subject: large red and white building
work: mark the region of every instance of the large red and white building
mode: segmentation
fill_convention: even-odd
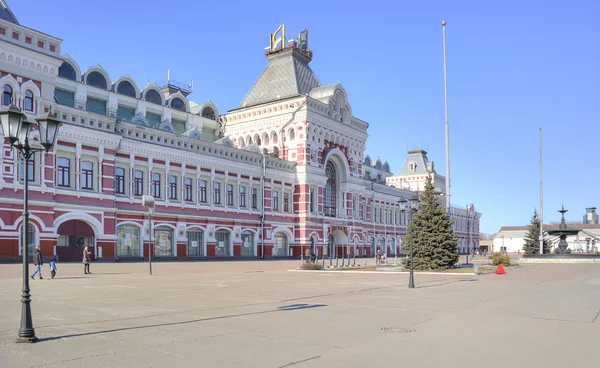
[[[138,85],[128,74],[114,79],[99,64],[83,69],[61,50],[60,39],[20,25],[3,1],[0,5],[0,86],[2,90],[2,105],[15,104],[30,118],[53,111],[63,123],[56,144],[48,154],[37,153],[30,162],[30,178],[22,177],[23,163],[4,139],[0,157],[0,259],[18,259],[21,249],[23,180],[29,180],[31,248],[39,244],[45,255],[57,254],[62,260],[80,260],[83,245],[91,246],[97,259],[120,260],[148,258],[151,237],[154,257],[168,258],[261,257],[299,257],[308,246],[320,256],[373,255],[378,249],[393,254],[399,251],[408,220],[400,210],[399,199],[410,197],[412,188],[396,188],[385,181],[391,174],[388,163],[372,165],[365,155],[368,123],[355,117],[343,86],[337,83],[322,86],[309,65],[312,58],[306,39],[287,42],[284,36],[266,52],[268,64],[239,106],[222,115],[212,102],[196,103],[187,98],[191,89],[174,83]],[[148,211],[141,205],[141,196],[151,194],[157,199],[151,234]],[[458,233],[463,242],[467,237]]]

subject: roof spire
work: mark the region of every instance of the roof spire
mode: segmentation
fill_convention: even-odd
[[[0,0],[0,18],[18,25],[20,25],[20,24],[15,16],[12,12],[7,3],[6,0]]]

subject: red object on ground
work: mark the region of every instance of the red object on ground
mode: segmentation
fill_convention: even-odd
[[[505,270],[502,264],[499,264],[497,268],[494,272],[496,274],[506,274]]]

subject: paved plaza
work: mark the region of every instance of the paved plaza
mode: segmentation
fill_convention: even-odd
[[[154,276],[148,276],[148,264],[92,264],[93,275],[83,275],[83,266],[76,264],[59,264],[59,278],[51,281],[45,264],[44,279],[31,282],[34,325],[40,341],[35,344],[14,344],[20,318],[21,268],[17,265],[0,265],[0,366],[5,367],[318,367],[587,367],[597,364],[595,353],[600,345],[600,265],[528,265],[511,271],[506,275],[458,276],[416,275],[417,289],[408,290],[406,274],[376,274],[287,272],[299,265],[298,261],[204,262],[154,263]]]

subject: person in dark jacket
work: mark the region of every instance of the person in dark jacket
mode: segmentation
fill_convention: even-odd
[[[41,267],[43,266],[43,257],[39,246],[36,246],[36,251],[33,258],[34,265],[36,266],[36,270],[35,271],[31,276],[32,279],[35,279],[35,275],[39,273],[39,279],[43,279],[41,271]]]

